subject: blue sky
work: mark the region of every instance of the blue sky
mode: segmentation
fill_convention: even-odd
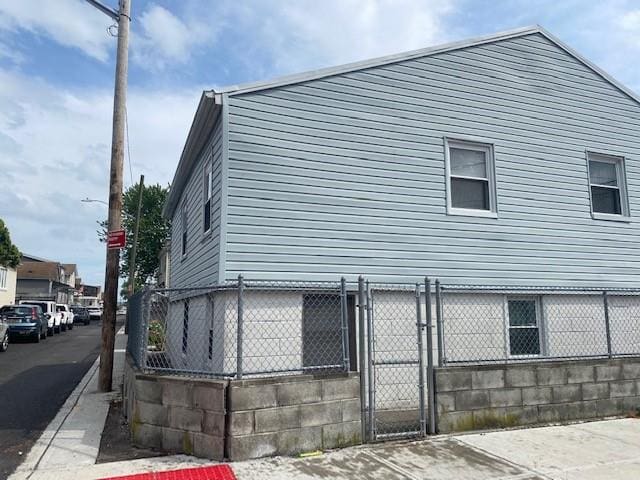
[[[491,1],[487,0],[254,0],[133,0],[128,107],[130,160],[125,165],[125,187],[143,172],[147,183],[170,183],[202,90],[354,61],[539,23],[634,91],[640,93],[640,1],[534,0]],[[106,208],[100,203],[80,203],[81,198],[107,199],[115,48],[115,39],[106,32],[112,21],[82,0],[0,0],[0,215],[8,224],[14,241],[24,252],[78,265],[80,274],[87,283],[102,284],[105,249],[96,239],[96,221],[106,216]],[[118,0],[102,0],[115,7]]]

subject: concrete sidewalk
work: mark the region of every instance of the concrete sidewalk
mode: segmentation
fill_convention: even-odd
[[[619,419],[606,421],[475,434],[436,437],[428,440],[412,442],[398,442],[345,449],[314,458],[301,459],[277,458],[234,463],[233,468],[239,480],[278,479],[376,479],[393,480],[442,479],[471,480],[496,479],[531,480],[536,479],[583,480],[609,479],[623,480],[640,479],[640,419]]]

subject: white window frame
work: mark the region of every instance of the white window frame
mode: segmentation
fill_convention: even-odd
[[[0,290],[4,291],[8,290],[8,268],[3,266],[0,266]]]
[[[601,220],[631,222],[627,190],[626,178],[625,157],[592,151],[586,151],[587,178],[590,204],[590,208],[592,219]],[[614,164],[616,169],[617,190],[619,191],[621,212],[620,214],[614,214],[599,212],[594,212],[593,205],[592,187],[595,186],[605,188],[613,188],[608,186],[591,183],[590,170],[590,161]]]
[[[182,258],[186,258],[188,251],[188,213],[186,201],[182,204],[181,211],[181,231],[180,246],[181,250]]]
[[[456,215],[480,217],[494,218],[498,218],[497,191],[496,185],[494,145],[492,143],[474,139],[457,138],[444,137],[445,155],[446,205],[448,215]],[[458,208],[452,206],[452,196],[451,177],[472,180],[482,180],[488,182],[489,196],[489,210]],[[451,175],[450,154],[450,148],[455,148],[472,150],[485,152],[487,178],[468,177],[455,175]]]
[[[520,359],[546,357],[546,334],[542,301],[541,297],[536,295],[505,295],[504,300],[504,312],[505,344],[506,354],[507,358]],[[539,350],[539,354],[511,354],[510,330],[513,328],[532,328],[530,327],[513,327],[510,325],[509,310],[509,301],[515,300],[535,301],[536,317],[536,326],[538,330]]]
[[[211,219],[212,215],[213,191],[213,167],[210,156],[206,162],[203,169],[203,200],[202,207],[203,233],[206,234],[211,232],[212,228],[212,223]],[[207,202],[209,202],[209,228],[205,228],[205,215]]]

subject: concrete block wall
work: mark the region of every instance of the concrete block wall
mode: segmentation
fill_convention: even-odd
[[[125,363],[124,390],[125,414],[129,422],[133,444],[155,448],[171,453],[182,453],[217,460],[224,459],[225,407],[225,397],[226,381],[214,380],[193,379],[182,377],[150,375],[139,373],[129,357]]]
[[[357,374],[337,374],[325,376],[302,375],[249,380],[231,381],[229,386],[228,459],[239,460],[274,455],[286,455],[358,444],[361,440],[359,381]]]
[[[626,414],[640,408],[640,358],[627,358],[534,363],[511,365],[450,367],[436,368],[436,404],[439,432],[445,433],[454,431],[477,430],[523,425],[581,420]]]
[[[558,357],[607,355],[607,347],[603,295],[550,295],[542,297],[544,334],[546,332],[546,348],[548,356]]]

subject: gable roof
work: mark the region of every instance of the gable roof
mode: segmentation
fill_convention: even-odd
[[[268,80],[229,86],[203,92],[172,182],[169,194],[163,210],[163,215],[168,218],[173,214],[189,174],[201,151],[206,144],[209,135],[221,110],[225,97],[237,95],[306,82],[337,75],[443,53],[534,34],[540,34],[578,61],[583,64],[631,99],[640,105],[640,96],[622,84],[540,26],[535,25],[421,49],[355,62],[337,66],[309,71]]]
[[[476,46],[534,34],[540,34],[613,85],[640,105],[640,96],[622,84],[539,25],[525,27],[497,33],[425,48],[332,67],[309,71],[265,81],[252,82],[238,85],[226,86],[214,92],[218,94],[226,94],[230,96],[257,91],[314,80],[331,76],[409,60]]]
[[[53,281],[59,281],[60,264],[56,262],[29,261],[19,264],[17,271],[17,279],[43,279]]]

